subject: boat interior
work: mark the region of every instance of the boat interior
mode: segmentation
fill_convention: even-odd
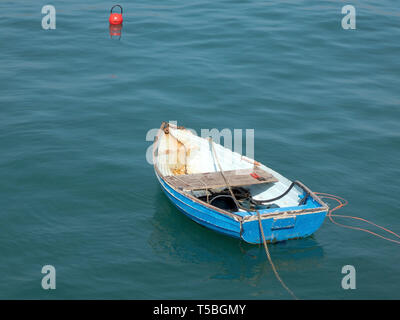
[[[174,126],[170,124],[162,129],[159,135],[154,156],[155,165],[165,181],[176,188],[190,195],[215,207],[244,216],[256,214],[256,210],[262,213],[293,210],[317,207],[322,206],[316,201],[299,185],[291,181],[269,168],[253,160],[222,146],[209,139],[201,138],[187,129]]]

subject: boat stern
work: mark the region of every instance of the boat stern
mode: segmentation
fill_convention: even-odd
[[[327,211],[320,211],[318,212],[314,212],[292,215],[266,216],[262,216],[261,220],[266,242],[277,242],[292,239],[303,238],[311,235],[320,228],[327,214]],[[256,215],[249,219],[243,222],[241,238],[248,243],[258,244],[263,242],[259,225],[259,221],[257,215]]]

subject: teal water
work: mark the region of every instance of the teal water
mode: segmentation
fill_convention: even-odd
[[[178,124],[195,129],[255,129],[255,158],[291,179],[298,179],[315,191],[333,193],[348,199],[349,206],[337,213],[363,217],[399,233],[400,85],[400,12],[398,2],[393,0],[371,1],[234,1],[148,1],[122,2],[125,19],[120,40],[110,38],[108,26],[109,1],[56,1],[51,2],[57,9],[56,30],[41,30],[43,2],[1,1],[0,144],[0,298],[68,299],[72,298],[147,299],[203,298],[218,299],[291,299],[273,275],[262,247],[247,245],[201,227],[180,214],[164,196],[145,155],[151,143],[145,139],[148,130],[159,127],[162,120],[177,120]],[[282,278],[300,299],[400,299],[399,246],[362,232],[341,228],[327,220],[311,238],[270,245],[271,255]],[[357,8],[357,30],[342,30],[341,7],[351,3]],[[56,291],[41,289],[41,267],[47,264],[54,265],[57,273]],[[357,290],[343,290],[341,269],[345,264],[356,267]],[[366,225],[340,220],[362,228]]]

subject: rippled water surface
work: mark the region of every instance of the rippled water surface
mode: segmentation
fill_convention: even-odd
[[[164,196],[145,155],[150,142],[145,140],[148,130],[159,127],[162,120],[177,120],[179,124],[195,129],[208,128],[255,129],[255,158],[291,179],[301,180],[314,191],[333,193],[349,199],[349,205],[339,213],[366,218],[400,233],[399,199],[400,95],[400,13],[398,1],[313,1],[309,0],[267,1],[147,1],[123,2],[124,20],[121,39],[110,38],[108,18],[111,1],[59,1],[51,2],[57,9],[56,30],[41,30],[41,3],[30,1],[1,1],[0,74],[0,298],[106,298],[115,299],[184,298],[287,299],[291,298],[274,277],[262,247],[248,245],[200,227],[177,211]],[[281,276],[300,299],[322,299],[399,298],[399,246],[362,232],[341,228],[327,220],[311,238],[270,245],[271,255]],[[47,292],[41,288],[41,267],[48,263],[57,269],[57,290]],[[343,30],[341,7],[352,3],[357,9],[357,30]],[[342,290],[343,265],[354,265],[357,272],[357,290]],[[345,221],[361,227],[366,225]]]

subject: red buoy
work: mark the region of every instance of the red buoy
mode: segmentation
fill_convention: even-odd
[[[119,5],[114,5],[111,9],[111,11],[109,19],[109,23],[115,25],[117,25],[122,24],[123,20],[122,14],[123,10],[121,6]],[[121,11],[121,13],[113,13],[113,9],[116,7],[119,7]]]

